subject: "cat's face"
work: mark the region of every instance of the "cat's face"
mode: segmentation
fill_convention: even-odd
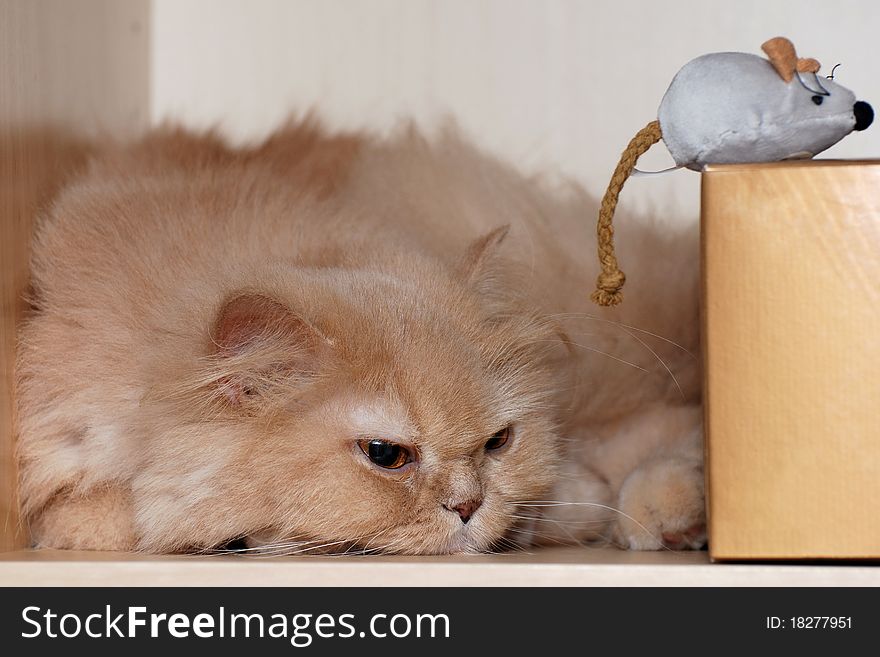
[[[539,499],[552,483],[558,457],[553,394],[561,382],[551,380],[547,360],[561,343],[551,324],[512,306],[489,309],[479,285],[433,273],[413,272],[414,280],[379,274],[357,276],[328,274],[300,285],[294,299],[249,291],[230,298],[221,307],[213,333],[212,411],[216,416],[203,427],[209,444],[176,446],[176,460],[163,474],[166,491],[169,477],[180,482],[199,481],[200,493],[193,497],[182,488],[160,541],[206,547],[240,535],[269,552],[369,550],[405,553],[442,553],[485,550],[498,543],[516,520],[518,502]]]

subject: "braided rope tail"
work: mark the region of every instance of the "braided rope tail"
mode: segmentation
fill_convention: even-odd
[[[592,301],[601,306],[616,306],[622,301],[622,288],[625,282],[625,276],[619,267],[615,252],[613,239],[614,233],[612,222],[619,195],[626,181],[634,169],[639,158],[663,137],[659,121],[655,120],[649,123],[634,136],[621,155],[601,202],[597,225],[598,256],[601,268],[597,281],[596,289],[591,296]]]

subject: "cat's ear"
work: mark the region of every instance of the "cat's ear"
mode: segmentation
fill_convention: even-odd
[[[225,400],[235,406],[243,404],[246,400],[263,395],[281,385],[296,385],[317,373],[330,348],[330,342],[313,326],[281,302],[261,294],[245,293],[234,296],[225,302],[218,313],[211,335],[212,346],[220,369],[217,385]]]
[[[459,266],[459,271],[463,278],[478,285],[483,282],[493,278],[494,261],[500,245],[511,229],[508,223],[489,232],[473,241],[468,247]]]

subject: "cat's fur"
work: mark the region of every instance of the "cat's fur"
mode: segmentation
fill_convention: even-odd
[[[166,552],[210,548],[238,538],[282,552],[360,549],[407,553],[475,551],[513,544],[607,539],[629,548],[696,547],[704,542],[695,241],[689,231],[618,218],[620,259],[629,276],[626,302],[618,310],[597,309],[587,300],[595,278],[594,203],[573,185],[558,187],[531,180],[469,146],[450,130],[429,141],[411,128],[388,139],[352,134],[330,136],[309,122],[285,129],[257,148],[233,150],[214,137],[165,129],[130,147],[102,147],[83,173],[59,195],[36,234],[33,259],[33,314],[21,332],[17,371],[21,497],[34,542],[43,546]],[[395,472],[369,463],[355,441],[373,436],[409,444],[418,461]],[[514,427],[509,445],[487,452],[486,440],[507,425]],[[451,508],[474,501],[482,503],[467,524]]]

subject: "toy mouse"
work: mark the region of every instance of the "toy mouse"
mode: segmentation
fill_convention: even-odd
[[[765,162],[812,157],[832,146],[851,132],[865,129],[873,122],[873,110],[867,102],[857,101],[853,92],[818,74],[820,63],[813,59],[798,58],[792,43],[784,37],[776,37],[761,45],[767,59],[752,54],[728,52],[703,55],[684,65],[673,79],[660,104],[657,121],[651,122],[635,136],[621,156],[602,201],[597,229],[601,270],[592,300],[602,306],[612,306],[622,302],[621,289],[625,281],[614,254],[612,220],[619,193],[641,155],[662,138],[677,166],[698,170],[709,164]]]

